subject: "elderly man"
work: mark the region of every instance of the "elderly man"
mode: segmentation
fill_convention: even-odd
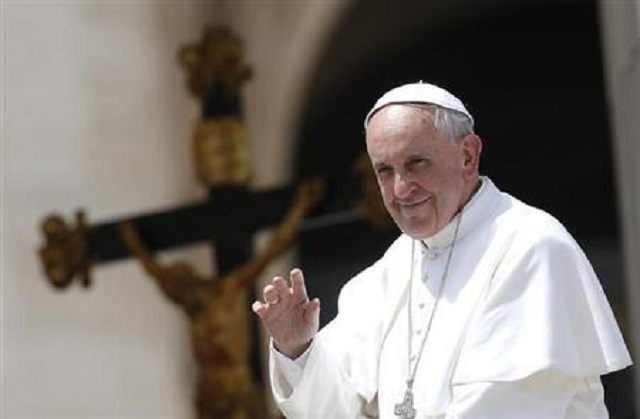
[[[367,148],[385,205],[403,233],[378,261],[349,281],[340,292],[338,316],[318,332],[320,302],[307,296],[302,272],[295,268],[290,274],[290,283],[277,276],[263,291],[264,301],[254,302],[253,308],[271,337],[271,381],[277,404],[289,418],[583,418],[607,418],[600,376],[632,364],[609,305],[592,268],[576,242],[555,218],[500,191],[489,178],[478,175],[482,141],[473,131],[473,118],[458,98],[438,87],[424,82],[397,87],[382,96],[365,118]]]

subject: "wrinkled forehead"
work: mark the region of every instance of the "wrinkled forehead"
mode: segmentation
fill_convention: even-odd
[[[426,104],[392,104],[379,109],[371,118],[366,128],[367,137],[372,136],[382,136],[400,132],[421,132],[425,134],[435,133],[434,108]]]
[[[387,106],[374,115],[368,125],[366,135],[366,148],[372,160],[385,160],[391,156],[398,156],[408,154],[423,154],[432,148],[439,148],[443,140],[434,125],[431,113],[423,107],[419,107],[395,104]]]

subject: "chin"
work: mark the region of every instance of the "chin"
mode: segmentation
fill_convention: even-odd
[[[419,240],[427,239],[434,235],[436,233],[431,232],[427,232],[421,231],[419,232],[407,231],[406,234],[414,239]]]
[[[432,236],[436,233],[433,228],[422,225],[409,224],[411,225],[404,224],[404,226],[400,228],[404,233],[411,237],[415,239],[423,239],[428,238]]]

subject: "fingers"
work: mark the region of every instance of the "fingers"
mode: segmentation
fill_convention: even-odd
[[[291,271],[290,276],[292,287],[292,292],[291,290],[293,300],[299,302],[308,302],[308,296],[305,283],[303,274],[301,270],[296,268]]]
[[[314,298],[314,299],[305,304],[304,311],[304,315],[305,321],[310,322],[317,321],[319,320],[320,306],[320,301],[318,298]]]
[[[310,301],[308,298],[303,275],[299,269],[295,269],[290,272],[290,287],[283,277],[274,277],[271,283],[263,287],[263,301],[255,301],[252,305],[252,310],[258,315],[265,330],[271,337],[275,346],[282,353],[292,359],[296,358],[307,348],[319,329],[320,302],[317,298]]]
[[[284,303],[285,305],[289,302],[290,298],[290,290],[288,285],[283,277],[277,276],[272,280],[272,285],[277,295],[280,299],[279,303],[280,302]]]
[[[263,290],[263,299],[265,303],[271,306],[280,305],[285,306],[289,305],[291,297],[291,293],[289,288],[284,278],[278,276],[273,279],[271,284],[266,285]]]
[[[283,277],[279,276],[274,277],[271,284],[267,284],[263,289],[263,301],[255,301],[252,305],[252,310],[261,317],[268,313],[278,312],[309,302],[303,275],[301,270],[296,268],[290,272],[290,278],[291,286],[290,288]]]
[[[262,318],[266,314],[267,308],[267,306],[259,301],[254,301],[254,302],[251,307],[252,311]]]

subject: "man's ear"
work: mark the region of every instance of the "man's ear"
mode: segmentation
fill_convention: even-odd
[[[465,177],[475,176],[479,171],[479,165],[482,148],[482,142],[479,136],[473,134],[469,134],[462,138],[462,172]]]

